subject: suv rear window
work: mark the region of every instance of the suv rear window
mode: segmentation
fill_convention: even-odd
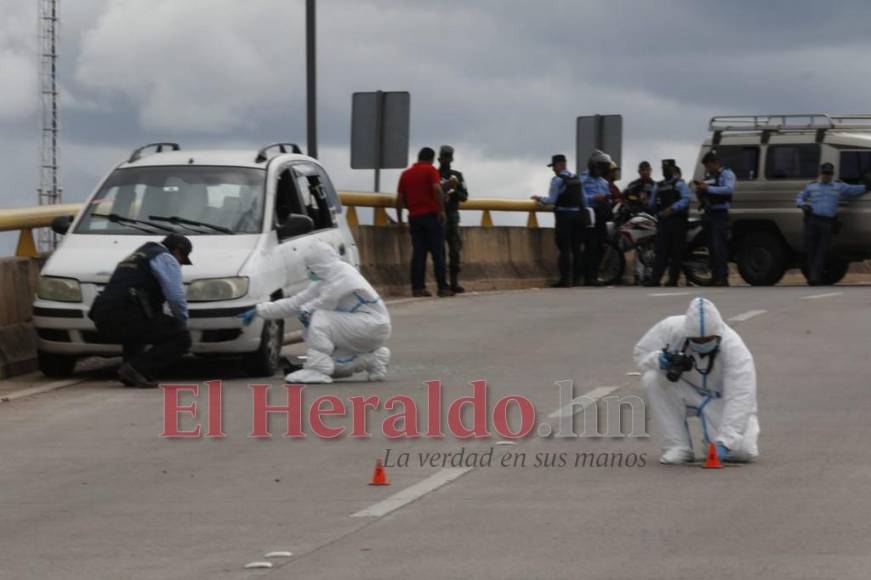
[[[772,145],[768,147],[766,162],[766,179],[814,179],[818,175],[820,155],[820,146],[815,144],[800,144],[798,145]]]
[[[723,166],[729,168],[735,173],[738,180],[753,180],[757,178],[759,173],[759,147],[755,146],[721,146],[716,149]]]
[[[864,150],[862,151],[845,151],[840,153],[840,179],[845,182],[853,184],[863,183],[863,175],[867,172],[871,171],[871,151]]]

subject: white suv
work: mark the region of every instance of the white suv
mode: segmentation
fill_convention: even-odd
[[[159,240],[172,231],[188,235],[193,244],[192,265],[182,268],[190,309],[193,354],[241,356],[250,375],[269,376],[277,372],[284,335],[300,328],[298,321],[256,321],[246,328],[236,316],[262,301],[273,300],[296,293],[308,283],[302,255],[313,239],[327,240],[350,263],[359,268],[359,255],[337,194],[324,168],[314,159],[303,155],[296,145],[285,143],[269,145],[258,151],[184,151],[175,143],[161,143],[142,146],[109,174],[97,188],[78,217],[57,218],[51,227],[65,238],[42,269],[33,310],[40,368],[49,377],[70,375],[78,358],[89,356],[118,356],[121,345],[105,344],[87,315],[90,307],[120,260],[149,240]]]

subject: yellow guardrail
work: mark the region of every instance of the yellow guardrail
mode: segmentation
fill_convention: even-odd
[[[0,231],[20,231],[16,252],[16,256],[32,257],[38,255],[33,236],[33,229],[49,227],[54,218],[77,214],[85,204],[62,204],[43,206],[6,209],[0,209]],[[462,210],[479,210],[483,212],[481,222],[481,227],[493,227],[492,211],[528,212],[527,227],[534,228],[539,227],[536,212],[543,210],[542,206],[531,200],[495,198],[473,198],[461,204]],[[374,226],[388,226],[391,222],[385,209],[395,207],[395,194],[348,191],[339,192],[342,203],[347,209],[347,220],[350,225],[359,225],[356,207],[374,207]]]

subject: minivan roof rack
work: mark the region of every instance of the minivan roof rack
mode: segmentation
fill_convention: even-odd
[[[156,149],[155,153],[162,153],[165,146],[166,147],[171,148],[172,151],[179,151],[180,147],[178,143],[162,142],[157,143],[151,143],[140,147],[134,150],[128,159],[128,163],[132,163],[140,159],[144,150],[153,147]]]
[[[776,132],[834,130],[871,130],[871,115],[833,115],[822,113],[805,113],[803,114],[742,115],[715,116],[710,120],[709,130],[716,133],[729,132],[746,132],[763,131]]]
[[[268,159],[267,153],[269,150],[278,147],[281,153],[288,153],[288,147],[290,148],[290,152],[296,154],[303,154],[301,149],[296,143],[286,143],[282,142],[280,143],[274,143],[266,146],[259,150],[255,159],[255,163],[262,163]]]

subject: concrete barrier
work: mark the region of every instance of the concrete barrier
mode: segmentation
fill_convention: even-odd
[[[519,289],[541,286],[556,278],[556,252],[552,229],[530,229],[523,227],[462,227],[461,232],[463,243],[463,265],[459,282],[469,290]],[[386,227],[358,226],[352,229],[360,252],[361,272],[386,296],[404,296],[410,294],[410,278],[411,242],[408,230],[397,226]],[[430,290],[435,290],[430,259],[427,268],[427,279]]]
[[[32,303],[40,266],[37,261],[27,258],[2,258],[0,262],[0,314],[0,379],[36,370],[36,340],[35,333],[30,322],[32,318]]]

